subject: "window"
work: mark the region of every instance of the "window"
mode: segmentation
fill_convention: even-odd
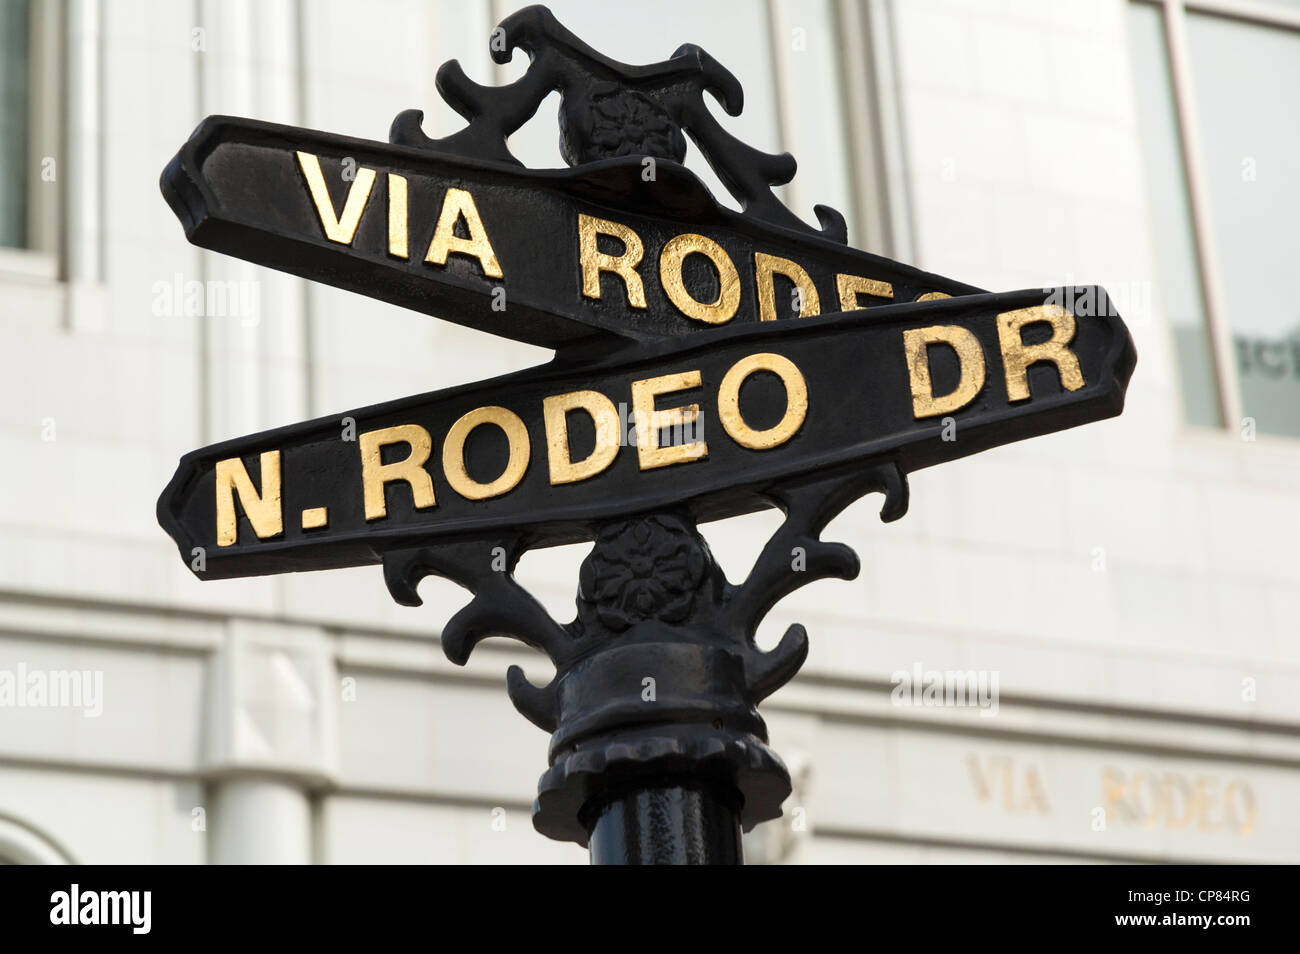
[[[60,181],[59,155],[63,115],[60,69],[61,4],[54,0],[0,0],[0,272],[18,271],[29,276],[56,277],[59,239]]]
[[[26,248],[28,240],[28,201],[29,185],[28,162],[29,141],[30,25],[30,4],[25,0],[8,0],[0,5],[0,247]]]
[[[1300,261],[1300,125],[1293,120],[1300,112],[1300,2],[1290,0],[1137,0],[1129,6],[1133,64],[1162,297],[1173,327],[1187,420],[1194,425],[1257,429],[1261,433],[1300,437],[1300,297],[1290,293],[1291,277]]]
[[[0,812],[0,864],[72,864],[72,858],[62,847],[30,825]]]

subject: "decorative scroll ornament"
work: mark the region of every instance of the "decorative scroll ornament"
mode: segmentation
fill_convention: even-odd
[[[524,717],[553,734],[551,768],[541,781],[534,823],[547,836],[587,843],[581,811],[609,772],[644,772],[692,766],[737,788],[744,800],[741,818],[745,829],[780,815],[780,804],[790,792],[789,774],[767,744],[766,728],[755,706],[794,676],[806,658],[809,646],[804,626],[793,624],[772,651],[759,650],[753,639],[759,623],[782,597],[820,578],[855,579],[860,561],[849,546],[820,541],[821,530],[846,506],[866,492],[879,491],[887,495],[881,517],[892,522],[907,512],[907,481],[894,465],[884,465],[846,477],[834,477],[772,495],[771,504],[785,512],[785,521],[765,545],[748,577],[737,586],[727,581],[690,517],[658,512],[604,525],[581,568],[576,620],[561,626],[515,579],[512,572],[528,546],[522,535],[508,542],[505,572],[485,559],[482,545],[445,546],[392,553],[383,560],[388,588],[399,604],[420,605],[417,583],[434,573],[469,588],[475,598],[442,629],[443,650],[451,661],[464,665],[476,643],[490,636],[509,636],[545,652],[556,666],[556,676],[544,687],[535,686],[516,665],[507,674],[509,696]],[[629,747],[628,726],[635,726],[635,743]]]
[[[535,4],[506,17],[492,35],[491,54],[496,63],[509,63],[516,48],[526,51],[531,62],[523,77],[506,86],[483,86],[469,79],[455,59],[438,69],[436,84],[445,101],[470,122],[464,129],[448,137],[432,140],[421,131],[422,111],[410,109],[398,115],[389,133],[391,142],[469,158],[521,165],[508,148],[507,138],[529,120],[552,91],[561,93],[559,121],[561,155],[571,167],[624,156],[647,156],[680,164],[687,154],[684,133],[689,136],[746,214],[763,222],[847,243],[847,229],[843,215],[826,205],[815,206],[821,229],[808,226],[779,200],[770,187],[790,182],[798,165],[790,153],[771,154],[752,148],[723,129],[706,106],[704,95],[708,91],[731,117],[741,114],[743,90],[736,77],[696,44],[682,44],[668,61],[644,66],[625,65],[599,53],[562,26],[547,8]]]

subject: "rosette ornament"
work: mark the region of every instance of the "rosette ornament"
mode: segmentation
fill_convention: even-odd
[[[680,518],[670,515],[654,515],[646,518],[609,525],[603,529],[591,554],[583,564],[579,582],[579,600],[591,606],[602,625],[612,632],[622,632],[638,622],[655,619],[668,623],[680,623],[687,618],[711,560],[698,535]]]

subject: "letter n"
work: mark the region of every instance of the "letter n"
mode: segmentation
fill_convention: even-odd
[[[281,496],[281,458],[279,449],[260,454],[261,491],[255,487],[241,459],[237,457],[219,461],[215,469],[217,543],[221,547],[234,545],[239,537],[235,501],[236,495],[258,539],[264,539],[280,535],[283,531]]]

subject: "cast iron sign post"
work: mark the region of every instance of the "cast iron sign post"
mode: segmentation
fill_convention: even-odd
[[[445,655],[460,665],[485,636],[510,636],[547,653],[557,673],[543,686],[511,666],[506,687],[517,710],[553,736],[534,808],[534,826],[548,837],[589,845],[593,862],[740,862],[740,830],[777,817],[792,785],[755,707],[798,671],[809,649],[804,627],[794,624],[771,652],[754,645],[757,624],[784,595],[819,578],[854,579],[860,566],[851,548],[819,539],[827,523],[862,494],[882,492],[884,521],[905,514],[908,472],[1018,440],[1119,414],[1136,355],[1129,334],[1098,287],[991,293],[848,247],[843,217],[821,206],[816,229],[796,218],[771,191],[794,176],[793,157],[760,153],[727,134],[704,105],[706,90],[733,116],[743,105],[738,81],[703,50],[688,44],[663,63],[633,68],[601,56],[564,29],[544,7],[528,7],[502,21],[491,54],[502,63],[521,47],[532,62],[518,82],[490,89],[471,82],[454,60],[438,70],[438,90],[469,124],[444,140],[425,137],[416,110],[397,116],[388,144],[228,117],[207,118],[162,173],[162,189],[192,243],[496,334],[556,349],[547,365],[223,442],[185,455],[158,503],[158,518],[199,578],[214,579],[380,563],[394,599],[418,606],[417,584],[432,573],[463,584],[474,596],[441,630]],[[560,625],[512,578],[513,567],[528,549],[594,540],[579,577],[576,619]],[[744,582],[727,581],[695,526],[770,506],[786,514]],[[510,154],[506,139],[556,90],[564,170],[527,170]],[[689,136],[745,211],[723,209],[682,162]]]

